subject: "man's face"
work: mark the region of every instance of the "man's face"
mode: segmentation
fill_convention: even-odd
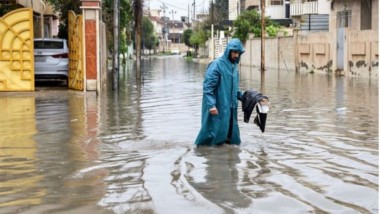
[[[229,60],[233,63],[237,60],[240,54],[240,52],[235,50],[231,50],[230,53]]]

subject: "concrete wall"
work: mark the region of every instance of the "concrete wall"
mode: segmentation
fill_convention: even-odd
[[[332,64],[334,60],[332,59],[331,54],[330,42],[331,40],[331,33],[327,32],[322,32],[306,33],[300,32],[297,43],[298,53],[299,54],[295,56],[299,59],[297,61],[300,71],[310,71],[319,72],[317,71],[326,72],[332,72]]]
[[[331,0],[318,0],[318,14],[330,14],[331,2]]]
[[[295,70],[296,66],[295,60],[296,60],[295,56],[296,50],[296,46],[295,42],[296,42],[295,38],[291,37],[279,37],[278,40],[279,47],[278,52],[279,59],[278,65],[279,63],[279,69],[284,69]]]
[[[228,15],[229,13],[228,18],[230,20],[236,20],[236,19],[240,13],[240,1],[238,0],[229,0],[228,3]]]
[[[33,8],[33,11],[41,14],[42,13],[44,8],[40,1],[38,0],[39,1],[35,0],[33,1],[27,0],[16,0],[16,4],[17,3],[27,8]]]
[[[288,70],[298,70],[302,72],[336,73],[340,75],[369,77],[372,78],[378,78],[378,66],[379,62],[378,45],[378,31],[371,30],[361,31],[346,29],[346,35],[344,59],[344,71],[337,71],[336,66],[336,35],[331,32],[299,32],[290,37],[266,38],[265,43],[265,68]],[[241,65],[245,66],[260,67],[261,61],[261,38],[254,38],[246,41],[244,45],[246,50],[241,59]]]
[[[347,61],[348,65],[347,74],[356,76],[373,77],[378,78],[378,64],[379,60],[378,45],[378,31],[366,30],[367,31],[346,30],[347,45],[347,49],[348,57]]]
[[[379,13],[378,15],[379,1],[377,0],[373,0],[372,3],[372,30],[377,30],[378,32],[379,22]]]
[[[279,37],[275,38],[265,38],[265,68],[286,69],[295,69],[295,39],[292,37]],[[261,38],[254,38],[246,41],[245,46],[245,52],[241,58],[241,64],[244,66],[249,66],[260,67],[261,63]]]
[[[268,4],[266,5],[265,16],[269,16],[272,19],[284,19],[285,17],[285,5],[268,5]]]
[[[330,30],[336,30],[337,24],[337,12],[346,11],[351,11],[351,24],[350,28],[357,30],[360,30],[361,16],[361,4],[360,0],[347,1],[343,0],[335,0],[334,3],[334,7],[330,14]]]
[[[246,9],[250,6],[259,6],[260,4],[260,0],[246,0],[245,3],[245,9]]]

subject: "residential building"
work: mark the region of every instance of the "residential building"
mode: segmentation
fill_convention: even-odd
[[[341,70],[353,75],[358,74],[364,76],[374,76],[378,77],[378,49],[379,33],[378,29],[379,21],[379,0],[354,0],[350,1],[340,0],[331,0],[330,5],[331,11],[329,24],[332,37],[331,45],[332,47],[332,55],[337,57],[336,58],[335,70]]]
[[[162,10],[160,9],[149,9],[149,15],[155,17],[161,17],[161,14]]]
[[[163,38],[163,34],[164,24],[165,24],[163,20],[156,16],[150,16],[149,18],[152,23],[154,27],[155,32],[159,39],[162,39]]]
[[[278,23],[283,26],[289,27],[292,23],[292,20],[290,14],[290,0],[266,0],[265,11],[265,16],[269,17],[272,20]],[[261,10],[261,0],[244,0],[246,1],[242,1],[243,6],[242,4],[241,8],[244,8],[244,10],[256,10],[260,12]]]
[[[240,0],[229,0],[228,3],[228,19],[231,20],[236,20],[237,18],[240,14],[241,8],[240,3],[241,5]]]
[[[188,29],[192,26],[188,23],[186,23],[179,21],[174,21],[176,20],[167,22],[167,26],[169,34],[168,35],[168,39],[171,40],[172,43],[183,43],[183,41],[181,41],[183,32],[187,29]]]
[[[165,27],[165,23],[160,17],[154,16],[149,16],[149,18],[152,23],[154,27],[155,34],[156,34],[160,42],[158,43],[160,44],[157,50],[162,49],[163,51],[168,48],[166,47],[167,41]]]
[[[245,9],[246,10],[255,10],[259,11],[260,10],[259,6],[260,8],[260,0],[245,0],[241,1],[242,6],[244,12]]]
[[[22,8],[32,8],[33,10],[34,33],[34,37],[54,37],[58,35],[58,28],[59,24],[58,15],[54,13],[52,7],[48,3],[44,3],[44,1],[40,0],[39,1],[33,0],[34,1],[28,0],[7,0],[4,4],[11,4],[17,7]]]
[[[188,16],[181,16],[181,22],[185,23],[189,23],[190,21]]]
[[[331,0],[292,0],[290,3],[290,15],[293,21],[295,27],[300,28],[301,31],[329,31],[329,19]],[[274,1],[280,1],[278,0],[271,0]]]

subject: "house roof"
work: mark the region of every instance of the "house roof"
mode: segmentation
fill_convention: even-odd
[[[155,16],[151,16],[148,18],[152,21],[154,21],[160,24],[164,24],[164,23],[159,17]]]
[[[180,22],[168,22],[167,25],[168,28],[176,28],[180,29],[184,28],[184,23]]]

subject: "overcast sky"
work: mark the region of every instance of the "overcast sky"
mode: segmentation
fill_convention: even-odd
[[[146,8],[147,6],[148,8],[149,4],[151,9],[160,9],[165,4],[167,8],[166,11],[166,16],[172,19],[172,12],[173,10],[175,20],[180,20],[181,15],[182,16],[188,16],[189,12],[188,11],[188,7],[190,7],[190,13],[193,14],[193,8],[192,3],[193,5],[194,0],[144,0]],[[196,14],[200,13],[204,11],[207,11],[210,3],[210,0],[195,0],[195,8]],[[191,19],[192,15],[190,15]]]

